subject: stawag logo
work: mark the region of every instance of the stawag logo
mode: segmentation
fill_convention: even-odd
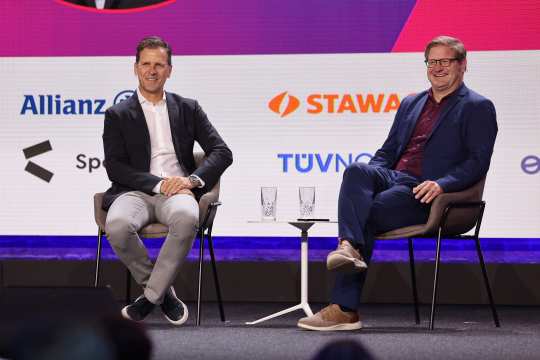
[[[306,108],[305,112],[310,115],[331,114],[335,113],[340,114],[385,113],[396,111],[399,107],[401,101],[399,95],[395,93],[381,93],[377,94],[373,93],[361,93],[355,94],[347,93],[343,94],[331,93],[315,93],[307,95],[304,101]],[[287,116],[299,109],[301,103],[299,99],[286,91],[277,95],[270,100],[267,107],[273,112],[283,117]]]
[[[269,101],[268,106],[274,113],[280,114],[280,117],[284,117],[295,111],[299,107],[300,103],[299,99],[296,96],[288,95],[286,104],[284,107],[283,111],[281,111],[284,100],[287,95],[287,91],[286,91],[279,94]]]
[[[40,95],[25,94],[19,115],[104,115],[107,108],[107,100],[100,98],[64,98],[59,94],[52,95],[50,94],[38,94]],[[112,103],[116,104],[130,97],[134,92],[131,90],[125,90],[116,94]]]

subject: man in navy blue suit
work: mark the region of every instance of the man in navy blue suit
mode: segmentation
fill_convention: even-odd
[[[425,61],[431,88],[418,94],[406,97],[400,105],[387,139],[368,164],[354,163],[345,170],[338,201],[339,244],[337,249],[327,256],[327,269],[337,272],[330,305],[314,315],[300,319],[297,326],[311,330],[354,330],[362,327],[357,311],[368,265],[371,258],[375,234],[406,226],[426,223],[432,201],[441,193],[459,191],[471,186],[485,176],[488,170],[497,132],[496,113],[491,101],[467,88],[462,80],[467,67],[466,50],[461,41],[453,37],[441,36],[430,41],[425,50]]]

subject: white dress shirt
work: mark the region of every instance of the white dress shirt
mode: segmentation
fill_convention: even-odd
[[[187,177],[187,171],[182,167],[177,158],[173,143],[167,106],[165,91],[163,97],[158,103],[154,104],[145,98],[137,88],[137,95],[143,111],[149,132],[151,145],[151,150],[150,173],[161,178],[177,176]],[[163,179],[153,189],[153,193],[159,193]],[[202,184],[199,188],[204,186],[204,182],[199,178]]]

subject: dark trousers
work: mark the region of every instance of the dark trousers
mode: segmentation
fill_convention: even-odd
[[[345,170],[338,200],[338,217],[339,239],[349,239],[354,247],[358,248],[368,266],[372,256],[375,235],[381,233],[405,226],[425,223],[429,214],[429,206],[414,198],[412,188],[421,183],[417,178],[402,172],[363,163],[353,163]],[[361,294],[367,272],[346,274],[338,273],[336,279],[330,302],[353,309],[359,308]]]

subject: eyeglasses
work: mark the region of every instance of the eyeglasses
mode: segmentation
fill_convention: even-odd
[[[457,61],[459,59],[455,58],[444,58],[442,59],[432,59],[426,60],[424,61],[427,67],[430,68],[434,67],[437,63],[441,65],[443,67],[449,67],[453,61]]]

